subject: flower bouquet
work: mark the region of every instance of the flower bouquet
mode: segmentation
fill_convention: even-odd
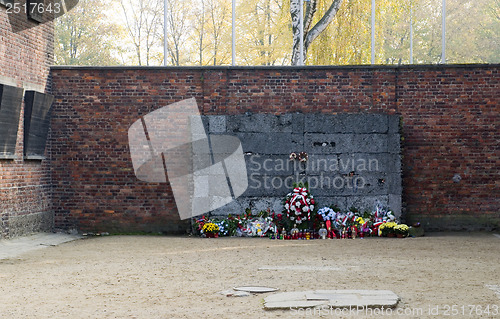
[[[209,238],[218,237],[219,230],[219,226],[217,224],[210,222],[206,223],[205,223],[202,228],[202,233],[206,235],[205,236]]]
[[[326,236],[329,238],[335,238],[337,237],[335,233],[336,228],[335,223],[337,219],[337,212],[335,212],[334,208],[330,207],[324,207],[320,209],[319,208],[317,216],[322,219],[325,223],[327,234]]]
[[[250,208],[246,208],[246,213],[242,216],[238,216],[239,224],[238,228],[236,231],[236,236],[241,237],[264,237],[269,231],[271,232],[275,229],[275,225],[273,222],[273,218],[271,215],[270,208],[266,211],[263,210],[256,214],[252,213]]]
[[[284,228],[287,229],[291,229],[292,226],[290,221],[286,216],[285,214],[280,213],[276,213],[273,211],[270,216],[272,220],[271,228],[273,233],[276,233],[277,230],[280,230]]]
[[[206,216],[201,216],[203,217],[197,218],[195,219],[196,227],[199,234],[203,234],[203,227],[207,222],[208,224],[209,220]]]
[[[358,232],[358,235],[362,238],[366,237],[365,236],[365,233],[368,234],[370,233],[369,223],[369,219],[366,219],[360,216],[355,219],[355,226]]]
[[[265,218],[261,217],[259,217],[250,221],[247,225],[246,232],[246,236],[251,237],[264,237],[272,225],[272,221],[270,217]]]
[[[336,219],[336,214],[337,214],[332,208],[328,207],[324,207],[318,210],[318,215],[320,215],[322,217],[323,221],[332,221]]]
[[[314,210],[314,206],[315,202],[313,197],[310,193],[306,186],[299,184],[292,192],[286,195],[284,207],[286,212],[287,218],[298,225],[306,221],[311,220],[311,215]]]
[[[213,221],[214,224],[219,228],[218,233],[221,236],[228,236],[229,234],[229,225],[227,220],[225,219],[223,219],[219,221]]]
[[[387,237],[395,237],[395,228],[397,225],[397,223],[393,222],[388,222],[381,224],[379,227],[379,231],[382,236]]]
[[[394,230],[398,238],[403,238],[408,236],[409,231],[409,227],[405,224],[400,224],[396,226],[395,225]]]
[[[225,219],[227,226],[227,235],[230,236],[236,236],[237,231],[240,227],[240,221],[239,216],[236,217],[230,214],[229,214],[226,220]]]
[[[393,212],[384,208],[380,202],[377,202],[377,204],[374,212],[371,214],[373,214],[372,233],[374,234],[378,234],[380,235],[379,227],[383,224],[389,222],[396,222],[396,220],[395,216]]]

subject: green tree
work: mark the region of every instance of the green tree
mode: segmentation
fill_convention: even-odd
[[[211,65],[217,65],[230,64],[231,54],[231,32],[230,34],[231,26],[231,1],[227,0],[207,0],[208,20],[209,25],[208,32],[208,38],[210,49],[209,60],[212,61]]]
[[[193,52],[195,56],[193,58],[194,63],[197,65],[204,66],[204,55],[208,48],[208,44],[206,40],[207,34],[208,22],[208,18],[206,10],[206,0],[200,0],[200,4],[194,10],[193,14],[194,18],[192,22],[193,28],[193,33],[190,38],[193,48]]]
[[[191,11],[193,6],[190,0],[184,0],[182,1],[168,1],[167,15],[168,23],[167,31],[168,37],[167,36],[168,43],[167,47],[170,60],[172,65],[178,66],[188,63],[191,49],[187,49],[187,41],[189,40],[190,26],[189,16],[194,12]],[[163,41],[163,34],[160,36]],[[161,29],[163,32],[163,26]]]
[[[340,8],[335,18],[332,22],[311,46],[308,58],[309,64],[322,65],[344,65],[367,64],[371,63],[371,0],[351,0],[345,2]],[[396,3],[390,0],[377,0],[375,15],[376,20],[375,29],[375,64],[396,64],[409,62],[411,0],[401,0]],[[320,15],[328,9],[327,3],[319,2],[318,11]]]
[[[308,54],[308,60],[309,64],[318,65],[334,65],[361,64],[370,63],[370,34],[371,30],[370,25],[370,0],[352,0],[346,2],[340,7],[335,19],[318,37],[317,41],[311,44]],[[329,2],[323,1],[319,3],[317,10],[320,17],[329,7]]]
[[[239,63],[249,65],[277,65],[288,64],[291,56],[290,49],[292,42],[290,23],[288,2],[279,0],[257,0],[252,3],[243,3],[238,7],[237,44],[237,59]]]
[[[114,0],[104,4],[104,0],[83,1],[72,11],[56,20],[56,36],[55,55],[57,64],[113,65],[118,63],[117,58],[121,56],[124,63],[143,65],[161,64],[163,60],[163,0]],[[308,65],[324,65],[369,64],[371,59],[371,0],[304,0],[304,55]],[[167,59],[171,65],[227,65],[231,63],[231,0],[197,0],[169,1],[167,36]],[[299,56],[299,22],[300,0],[250,0],[243,2],[237,0],[236,25],[236,65],[276,65],[297,64]],[[413,52],[414,64],[432,64],[441,62],[441,0],[376,0],[375,64],[404,64],[410,62],[410,19],[413,23]],[[448,63],[500,63],[500,0],[457,0],[447,1],[446,58]],[[114,13],[123,11],[122,23],[112,23],[105,10]]]
[[[129,39],[132,43],[136,54],[136,61],[138,65],[150,65],[155,49],[161,42],[161,33],[158,33],[158,30],[161,26],[161,21],[163,10],[163,1],[157,0],[119,0],[125,20],[125,26]]]
[[[446,55],[448,63],[498,63],[500,59],[500,0],[458,0],[454,1],[449,1],[447,5],[446,33],[447,41]]]
[[[106,5],[103,0],[88,0],[82,1],[72,10],[68,13],[56,19],[54,23],[55,35],[55,43],[54,48],[55,64],[62,65],[118,65],[117,52],[121,49],[114,43],[114,39],[118,37],[119,29],[117,26],[110,22],[104,11]]]

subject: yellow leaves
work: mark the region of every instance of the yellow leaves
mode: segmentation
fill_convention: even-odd
[[[119,63],[136,64],[161,64],[163,55],[163,1],[152,0],[147,3],[155,3],[148,12],[155,12],[157,20],[151,20],[149,36],[139,41],[130,36],[125,19],[120,17],[121,7],[101,0],[84,0],[73,10],[55,21],[56,36],[55,51],[56,64],[110,65]],[[168,48],[169,52],[168,63],[172,65],[231,65],[232,31],[231,24],[232,0],[184,0],[169,2]],[[441,55],[441,0],[376,0],[375,51],[377,64],[404,64],[410,62],[410,19],[413,26],[413,53],[415,63],[439,63]],[[236,65],[290,65],[293,43],[290,10],[290,0],[249,0],[236,2]],[[500,31],[500,8],[497,0],[458,0],[447,2],[447,63],[499,63],[500,57],[498,46],[498,35]],[[371,59],[371,0],[344,0],[333,21],[308,48],[306,65],[342,65],[369,64]],[[319,21],[331,5],[333,0],[318,0],[316,13],[311,28]],[[122,0],[128,3],[141,3],[145,0],[138,1]],[[134,58],[137,52],[142,52],[140,57]]]
[[[331,64],[336,65],[369,64],[371,57],[371,0],[346,0],[342,5],[334,21],[325,31],[317,42],[312,44],[308,54],[308,64]],[[404,62],[409,62],[409,11],[411,0],[392,1],[386,0],[376,0],[376,37],[375,41],[376,63],[398,63],[400,59]],[[328,0],[322,0],[322,9],[328,4]]]
[[[257,0],[251,3],[242,3],[237,8],[237,16],[238,20],[237,27],[237,58],[238,64],[259,65],[281,65],[291,52],[292,42],[292,36],[290,28],[288,27],[290,19],[287,6],[280,2],[269,0]]]

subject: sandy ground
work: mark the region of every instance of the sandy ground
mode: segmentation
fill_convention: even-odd
[[[485,285],[500,285],[500,238],[488,233],[469,234],[432,234],[426,237],[401,239],[377,238],[346,240],[283,241],[255,238],[223,238],[213,239],[149,236],[116,236],[89,238],[25,254],[19,258],[0,261],[0,318],[303,318],[379,318],[390,317],[413,318],[500,318],[500,297]],[[263,310],[263,299],[267,294],[254,295],[247,297],[227,297],[216,293],[240,285],[263,285],[278,288],[282,291],[296,291],[316,289],[390,289],[401,297],[400,305],[392,312],[371,313],[335,312],[331,310],[313,313],[302,309],[269,311]],[[260,267],[284,267],[280,270],[259,270]],[[303,266],[293,270],[294,265]]]

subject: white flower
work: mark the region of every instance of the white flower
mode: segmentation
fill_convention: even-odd
[[[308,206],[304,206],[302,209],[303,212],[308,212],[309,211],[309,207]]]
[[[314,210],[314,205],[310,205],[310,209],[311,211]]]
[[[292,221],[294,221],[295,217],[291,216],[290,219]]]
[[[301,205],[300,202],[301,201],[296,201],[295,206],[299,207]]]
[[[285,209],[288,210],[289,209],[289,205],[287,202],[285,205]]]

